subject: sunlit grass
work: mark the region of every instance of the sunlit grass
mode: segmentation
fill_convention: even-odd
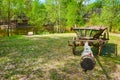
[[[5,80],[16,80],[20,79],[37,80],[49,80],[47,79],[54,80],[87,80],[85,79],[92,80],[106,80],[106,77],[104,73],[98,63],[96,63],[95,69],[91,71],[88,71],[87,74],[84,73],[81,68],[79,64],[80,62],[80,55],[76,56],[73,55],[72,52],[70,45],[69,47],[67,41],[70,40],[72,40],[72,36],[73,38],[74,34],[49,34],[51,35],[47,35],[23,36],[16,36],[0,38],[0,79]],[[113,80],[119,78],[120,72],[120,47],[120,37],[112,36],[110,36],[110,40],[107,46],[104,47],[103,52],[102,50],[103,55],[99,57],[99,59],[104,68],[107,72],[108,74]],[[115,49],[116,44],[117,46],[117,57],[115,54],[116,50]]]

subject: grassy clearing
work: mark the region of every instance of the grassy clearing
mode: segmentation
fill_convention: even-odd
[[[97,62],[95,69],[91,71],[88,71],[87,74],[83,73],[81,68],[80,67],[79,62],[80,64],[80,56],[74,56],[72,53],[71,48],[72,47],[68,46],[67,41],[72,39],[72,36],[74,36],[74,34],[50,34],[52,35],[30,36],[16,36],[0,38],[0,79],[3,80],[19,80],[17,79],[26,80],[105,80],[107,79],[103,71]],[[103,67],[106,71],[109,76],[110,76],[111,80],[118,80],[120,79],[119,75],[120,75],[120,37],[114,36],[111,35],[110,38],[109,44],[106,46],[104,48],[102,52],[103,56],[100,56],[99,59]],[[116,52],[118,56],[114,56]]]

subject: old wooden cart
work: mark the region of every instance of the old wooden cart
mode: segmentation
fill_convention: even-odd
[[[102,46],[107,43],[108,43],[109,37],[108,28],[106,27],[97,26],[95,27],[90,27],[82,28],[74,27],[76,28],[71,28],[71,30],[73,30],[76,34],[75,38],[74,36],[73,39],[74,40],[69,40],[68,42],[69,46],[73,46],[72,47],[73,54],[76,54],[76,47],[79,46],[84,46],[84,44],[87,40],[90,46],[95,46],[95,43],[99,43],[97,44],[98,50],[98,55],[102,54],[101,53]]]

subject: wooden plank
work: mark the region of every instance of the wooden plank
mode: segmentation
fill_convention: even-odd
[[[76,28],[72,28],[72,30],[103,30],[108,28],[106,27],[87,27],[83,28],[77,27]]]

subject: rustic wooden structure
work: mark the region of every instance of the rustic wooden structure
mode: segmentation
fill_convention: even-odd
[[[98,53],[98,55],[100,55],[102,47],[102,46],[108,42],[109,38],[108,28],[106,27],[96,26],[94,27],[90,27],[82,28],[74,27],[76,28],[71,28],[71,30],[72,30],[76,33],[76,37],[73,37],[73,40],[69,40],[68,42],[69,46],[73,46],[72,47],[73,54],[76,54],[76,47],[79,46],[84,46],[84,44],[87,40],[90,46],[97,46],[99,50]]]

